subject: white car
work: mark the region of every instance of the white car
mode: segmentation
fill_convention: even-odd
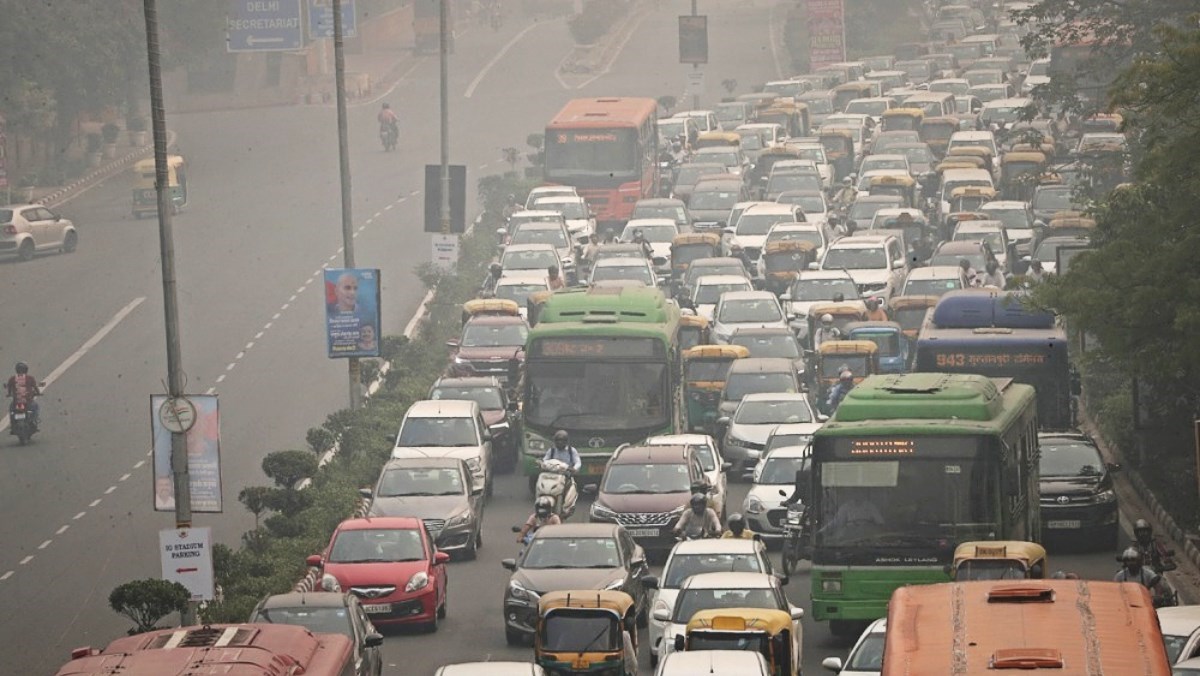
[[[834,298],[841,295],[843,304],[852,304],[865,312],[866,308],[853,278],[848,272],[841,270],[803,270],[790,288],[781,295],[789,317],[800,324],[802,339],[807,333],[807,316],[812,305],[834,302]]]
[[[765,244],[766,237],[774,225],[781,223],[804,222],[803,210],[798,206],[771,202],[751,205],[742,212],[735,223],[724,229],[729,238],[729,246],[739,245],[751,261],[757,261]]]
[[[698,149],[693,156],[693,161],[704,163],[718,163],[726,167],[727,173],[741,176],[749,170],[749,161],[737,146],[711,146]]]
[[[1036,59],[1031,63],[1021,83],[1020,89],[1023,96],[1030,96],[1034,88],[1040,85],[1044,85],[1049,83],[1051,79],[1050,72],[1050,58]]]
[[[512,227],[509,231],[507,246],[526,244],[548,244],[554,247],[557,251],[562,264],[561,270],[569,283],[576,278],[577,273],[576,262],[576,247],[567,228],[562,222],[537,221],[533,222],[523,222]]]
[[[669,553],[660,576],[655,582],[655,590],[649,604],[652,614],[659,610],[669,612],[673,609],[680,588],[686,579],[693,575],[713,572],[734,571],[772,573],[772,566],[763,542],[756,540],[725,538],[683,541],[676,544]],[[653,666],[656,662],[655,656],[667,622],[651,618],[649,625],[649,636]]]
[[[691,447],[700,462],[702,470],[711,488],[710,499],[714,507],[724,522],[727,509],[727,481],[725,473],[732,465],[723,459],[715,439],[710,436],[702,434],[677,434],[675,435],[660,435],[647,438],[642,444],[647,445],[681,445]]]
[[[859,638],[851,650],[844,664],[839,657],[825,658],[822,662],[822,667],[841,676],[880,676],[882,669],[883,652],[886,636],[886,618],[881,618],[871,623]]]
[[[471,471],[475,489],[484,491],[490,497],[492,490],[492,435],[483,420],[479,406],[474,400],[425,400],[414,402],[405,414],[396,437],[391,455],[395,459],[438,457],[449,457],[463,459]]]
[[[688,110],[677,112],[672,115],[672,119],[685,118],[691,119],[696,125],[699,132],[719,131],[723,130],[715,111],[709,110]]]
[[[1010,270],[1008,255],[1010,246],[1003,223],[997,220],[970,220],[958,222],[952,234],[951,241],[983,241],[987,243],[990,249],[994,254],[1002,269]]]
[[[680,588],[673,607],[669,611],[658,607],[652,611],[652,619],[664,623],[662,638],[656,651],[660,661],[674,651],[674,636],[684,632],[687,624],[694,613],[700,610],[735,607],[775,609],[789,613],[793,620],[792,634],[797,646],[802,645],[802,625],[803,609],[791,605],[784,594],[781,579],[772,574],[745,572],[716,572],[694,575],[686,579]]]
[[[877,153],[866,156],[860,164],[858,170],[860,177],[867,172],[886,170],[891,174],[912,176],[910,164],[906,155],[898,153]]]
[[[657,283],[657,277],[648,259],[637,257],[613,257],[601,259],[593,264],[588,282],[591,287],[600,282],[608,282],[618,280],[630,280],[643,284],[648,287],[654,287]]]
[[[696,314],[712,322],[716,306],[722,294],[731,291],[753,291],[752,283],[745,277],[736,275],[705,275],[696,279],[690,292],[689,299]]]
[[[854,280],[862,296],[877,296],[885,301],[892,296],[902,280],[908,265],[907,256],[901,243],[896,237],[888,235],[855,235],[839,239],[827,249],[820,263],[820,270],[845,270]]]
[[[78,233],[73,223],[41,205],[31,204],[27,205],[13,205],[0,208],[0,255],[16,255],[20,260],[27,261],[32,259],[36,253],[57,250],[67,253],[75,252],[78,241]]]
[[[855,187],[859,198],[864,197],[870,194],[871,183],[873,179],[884,177],[910,177],[907,167],[907,156],[900,155],[904,158],[904,169],[873,169],[862,172],[858,177],[858,181]],[[864,164],[871,158],[869,157],[864,160]]]
[[[590,236],[596,232],[596,220],[585,200],[580,196],[552,196],[539,198],[533,203],[533,208],[537,210],[550,210],[559,212],[565,220],[572,237],[577,244],[584,244],[588,243]]]
[[[960,270],[959,266],[935,265],[911,269],[908,273],[898,295],[903,296],[925,295],[940,296],[948,292],[962,288]]]
[[[786,317],[775,295],[767,291],[732,291],[721,294],[713,314],[712,335],[718,344],[727,343],[734,332],[740,328],[753,328],[777,326],[786,328],[788,326]]]
[[[815,163],[822,181],[823,188],[827,190],[831,189],[833,184],[833,168],[827,157],[824,147],[818,143],[788,143],[787,148],[799,153],[801,159],[810,160]]]
[[[655,676],[693,676],[698,673],[708,676],[768,676],[773,672],[761,653],[744,650],[691,650],[670,654],[655,672]],[[657,659],[652,653],[652,661]]]
[[[718,418],[718,425],[725,427],[724,446],[732,458],[740,456],[748,459],[738,468],[746,470],[742,473],[752,475],[762,456],[762,450],[773,430],[781,424],[818,424],[818,415],[813,409],[805,393],[761,392],[744,395],[731,416]]]
[[[573,186],[559,185],[551,185],[532,188],[527,196],[525,206],[527,210],[532,209],[537,200],[544,197],[567,196],[578,196],[577,189]]]
[[[496,282],[493,292],[494,297],[507,300],[511,300],[517,303],[521,317],[527,319],[527,301],[529,296],[538,292],[550,290],[548,276],[545,271],[531,271],[529,272],[514,272],[504,276]]]
[[[828,204],[823,193],[816,191],[786,191],[777,196],[776,201],[782,204],[794,204],[800,206],[804,213],[805,223],[820,224],[826,229],[829,225],[829,209]]]
[[[1200,604],[1159,608],[1157,613],[1168,657],[1172,665],[1200,656]]]
[[[1008,239],[1013,245],[1017,255],[1024,256],[1030,254],[1035,234],[1035,220],[1029,203],[1015,200],[998,200],[986,203],[977,209],[990,219],[1001,221],[1004,225],[1005,232]]]
[[[948,142],[947,152],[955,148],[964,147],[986,147],[991,153],[993,158],[999,157],[999,150],[993,131],[957,131],[952,134]]]
[[[618,240],[626,243],[634,241],[634,233],[640,231],[646,241],[650,244],[652,260],[656,272],[660,275],[670,275],[671,266],[671,244],[673,239],[679,232],[678,225],[674,220],[666,218],[643,218],[629,220]]]
[[[788,511],[783,504],[794,492],[796,471],[810,471],[811,450],[807,445],[779,447],[769,451],[756,467],[752,476],[752,484],[743,503],[743,511],[749,528],[766,539],[778,539],[783,537],[782,523]],[[809,435],[820,427],[820,423],[804,423],[810,430]]]
[[[537,271],[546,273],[551,266],[556,266],[562,272],[563,264],[556,248],[548,244],[519,244],[507,246],[500,258],[499,262],[502,268],[502,277],[517,272],[524,274]]]

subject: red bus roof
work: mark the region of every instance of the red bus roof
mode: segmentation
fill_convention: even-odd
[[[654,99],[646,98],[601,97],[574,99],[568,102],[547,125],[547,129],[605,128],[620,127],[636,128],[643,124],[647,118],[656,116],[658,105]]]
[[[299,626],[263,624],[233,624],[160,630],[114,640],[103,651],[83,647],[72,652],[72,659],[57,672],[57,676],[98,676],[118,673],[124,676],[173,676],[178,674],[219,673],[228,676],[288,676],[299,672],[310,676],[340,676],[352,658],[353,647],[349,637],[338,634],[314,634]]]

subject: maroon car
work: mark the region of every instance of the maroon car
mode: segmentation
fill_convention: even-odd
[[[519,316],[497,315],[478,315],[468,319],[464,325],[460,338],[447,341],[447,345],[455,351],[446,374],[459,377],[470,376],[494,376],[507,385],[509,373],[509,363],[512,358],[523,359],[523,349],[529,329],[525,320]]]

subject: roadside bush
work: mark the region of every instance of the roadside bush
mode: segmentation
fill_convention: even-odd
[[[568,26],[572,36],[578,45],[589,45],[594,43],[612,28],[628,10],[630,5],[629,0],[586,0],[580,13],[569,20]]]

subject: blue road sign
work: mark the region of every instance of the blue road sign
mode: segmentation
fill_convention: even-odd
[[[334,37],[334,25],[332,5],[332,0],[308,0],[309,16],[309,37],[313,39],[330,38]],[[342,0],[341,5],[343,38],[349,38],[356,37],[357,31],[354,0]]]
[[[230,0],[227,21],[227,49],[231,52],[286,51],[301,49],[303,44],[301,0]]]

